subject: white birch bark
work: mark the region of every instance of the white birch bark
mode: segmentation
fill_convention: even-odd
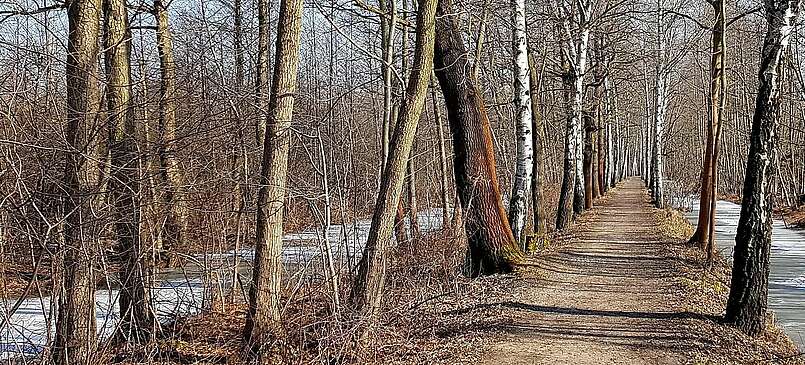
[[[516,160],[515,173],[508,214],[510,223],[515,239],[521,246],[525,244],[524,233],[527,220],[531,177],[533,166],[533,146],[531,125],[532,111],[529,93],[530,89],[529,69],[526,34],[525,0],[513,0],[514,12],[513,46],[514,50],[514,85],[515,97],[514,101],[516,113]]]
[[[665,121],[668,99],[668,73],[666,56],[666,47],[665,36],[663,30],[663,17],[662,12],[658,11],[658,31],[657,35],[658,47],[658,54],[656,70],[656,83],[655,94],[656,96],[654,118],[654,127],[652,139],[652,192],[656,208],[664,208],[663,157],[663,148],[662,141],[664,133]]]
[[[574,171],[573,196],[573,209],[576,214],[580,213],[584,208],[584,198],[583,147],[583,134],[582,111],[584,99],[584,77],[586,69],[589,36],[590,32],[588,28],[592,2],[584,0],[572,3],[575,8],[572,15],[566,6],[554,0],[552,4],[555,15],[560,22],[560,29],[563,38],[562,51],[569,62],[572,81],[571,86],[571,95],[572,101],[568,112],[570,116],[569,134],[566,141],[566,148],[569,152],[567,157],[573,161],[571,167]]]
[[[607,116],[605,124],[606,140],[606,148],[605,175],[605,183],[608,188],[614,186],[613,179],[614,175],[613,171],[614,167],[614,147],[612,123],[612,118],[617,116],[617,111],[614,105],[610,83],[608,77],[605,77],[604,81],[605,93],[609,101],[608,106]]]

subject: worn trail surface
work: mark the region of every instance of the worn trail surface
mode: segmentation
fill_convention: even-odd
[[[482,364],[674,364],[687,362],[689,350],[699,347],[708,340],[697,335],[691,318],[701,318],[699,314],[685,312],[678,302],[678,262],[664,253],[670,239],[662,237],[643,184],[639,179],[629,179],[622,184],[592,212],[592,216],[561,249],[533,260],[523,275],[522,282],[515,291],[514,301],[499,304],[511,321],[484,335],[487,346],[482,357]]]

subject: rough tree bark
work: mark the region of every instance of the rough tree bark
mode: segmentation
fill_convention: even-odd
[[[440,0],[437,10],[436,35],[434,65],[448,111],[448,119],[453,137],[455,176],[469,248],[468,273],[473,276],[510,271],[522,260],[522,252],[514,239],[501,199],[500,189],[498,184],[490,126],[482,98],[475,85],[475,81],[468,74],[468,53],[462,40],[451,0]]]
[[[112,178],[110,182],[111,203],[114,208],[114,230],[117,242],[115,247],[122,265],[119,275],[120,283],[119,301],[121,317],[121,323],[118,334],[121,339],[136,343],[147,342],[156,331],[157,325],[153,310],[150,290],[153,279],[153,269],[152,252],[140,239],[140,219],[138,199],[140,189],[138,179],[138,160],[136,140],[136,125],[132,100],[131,56],[131,36],[125,0],[105,0],[103,5],[105,32],[104,42],[105,52],[105,66],[107,79],[106,98],[108,110],[108,125],[111,131],[111,142],[110,149]]]
[[[762,332],[765,326],[768,289],[769,263],[772,229],[772,207],[774,195],[773,189],[776,172],[774,164],[776,131],[780,106],[780,73],[783,66],[782,58],[787,48],[800,11],[800,1],[765,0],[767,29],[760,61],[758,94],[756,98],[743,192],[742,206],[736,238],[731,284],[725,319],[747,334],[756,335]]]
[[[514,99],[516,134],[516,157],[515,172],[508,213],[508,217],[515,240],[524,250],[526,245],[525,232],[529,210],[529,199],[531,184],[531,177],[533,166],[533,144],[531,124],[532,114],[531,101],[529,95],[530,90],[529,69],[525,10],[525,0],[513,0],[513,29]]]
[[[88,166],[85,148],[89,134],[85,129],[94,123],[99,107],[97,80],[97,63],[98,59],[101,4],[99,0],[77,0],[69,3],[67,10],[69,32],[66,71],[67,96],[66,113],[67,124],[65,130],[66,142],[71,151],[66,154],[63,181],[64,196],[62,213],[66,215],[63,227],[63,289],[58,297],[58,310],[56,322],[55,342],[52,351],[53,362],[58,365],[90,364],[95,362],[94,356],[97,344],[95,313],[95,280],[93,270],[93,263],[97,253],[93,238],[84,236],[82,227],[86,207],[90,200],[87,196],[89,187],[84,173]]]
[[[392,235],[395,215],[400,203],[406,173],[417,127],[425,104],[428,86],[433,67],[434,31],[436,0],[423,0],[418,8],[417,33],[414,65],[403,102],[390,144],[388,160],[384,169],[368,239],[358,266],[358,273],[354,283],[351,295],[351,303],[371,321],[380,309],[385,278],[386,254]]]
[[[168,22],[168,12],[165,4],[160,0],[155,0],[153,4],[153,12],[157,25],[157,45],[160,61],[160,75],[159,122],[160,142],[158,150],[160,170],[159,176],[164,188],[164,197],[166,220],[164,226],[163,238],[167,247],[162,248],[170,253],[171,249],[185,240],[187,219],[186,203],[182,187],[183,181],[182,172],[176,156],[177,147],[176,90],[176,68],[173,50],[172,37]]]
[[[572,86],[574,82],[567,57],[562,57],[563,70],[562,79],[565,108],[568,112],[565,118],[565,140],[563,145],[564,149],[562,176],[558,206],[556,217],[556,229],[561,230],[567,227],[570,223],[572,217],[571,213],[572,205],[572,194],[574,190],[575,176],[575,140],[574,136],[575,126],[573,107]]]
[[[246,316],[245,337],[252,353],[263,359],[269,356],[269,349],[265,347],[283,334],[280,320],[280,300],[282,263],[281,259],[283,226],[283,214],[286,191],[286,183],[293,111],[295,98],[303,7],[303,0],[282,0],[280,6],[280,11],[277,34],[275,64],[268,109],[268,118],[259,179],[256,240],[253,274],[253,281],[249,294],[249,309]]]

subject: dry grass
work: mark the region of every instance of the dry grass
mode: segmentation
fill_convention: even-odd
[[[746,335],[734,327],[721,323],[729,292],[731,265],[717,251],[712,266],[706,270],[706,253],[699,248],[686,245],[686,239],[690,236],[682,234],[688,232],[692,235],[692,226],[685,221],[680,220],[681,212],[663,210],[656,213],[661,228],[665,233],[673,236],[677,243],[664,247],[668,254],[676,260],[679,274],[676,278],[681,305],[685,311],[704,314],[701,319],[694,319],[695,330],[712,342],[706,346],[706,352],[700,349],[690,353],[691,363],[698,364],[805,364],[805,360],[791,340],[774,321],[771,312],[767,320],[767,328],[760,336],[753,338]]]

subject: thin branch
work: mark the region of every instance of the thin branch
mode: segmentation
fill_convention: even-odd
[[[757,12],[763,9],[762,8],[761,5],[757,7],[749,10],[731,19],[725,24],[725,28],[729,27],[730,25],[739,20],[749,15]]]
[[[0,15],[4,15],[0,22],[1,23],[14,16],[27,16],[34,15],[46,12],[53,10],[59,10],[67,8],[67,2],[63,2],[59,3],[56,3],[52,5],[31,10],[12,10],[0,11]]]

